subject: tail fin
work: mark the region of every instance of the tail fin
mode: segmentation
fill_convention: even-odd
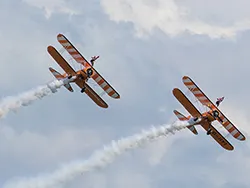
[[[174,113],[180,121],[188,121],[189,120],[191,116],[189,116],[187,117],[182,114],[176,110],[173,111]],[[198,133],[194,126],[192,125],[186,127],[196,135],[198,134]]]
[[[50,72],[54,75],[56,79],[60,80],[66,78],[66,76],[60,74],[60,73],[53,69],[54,68],[49,67]],[[73,92],[73,88],[71,87],[69,83],[64,85],[70,92]]]

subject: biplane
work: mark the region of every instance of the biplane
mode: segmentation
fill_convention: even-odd
[[[184,84],[192,93],[198,100],[201,104],[208,108],[208,110],[202,113],[197,109],[183,93],[182,91],[177,88],[173,88],[173,94],[176,98],[191,115],[187,117],[182,114],[176,110],[174,110],[174,114],[178,117],[179,120],[188,122],[187,128],[197,136],[198,133],[195,127],[196,125],[200,125],[207,131],[207,135],[211,135],[221,146],[227,150],[233,150],[234,148],[225,137],[222,136],[215,128],[212,124],[213,121],[217,121],[236,139],[242,141],[246,139],[245,137],[228,119],[211,101],[201,90],[187,75],[182,78]]]
[[[58,42],[62,45],[65,50],[72,56],[75,61],[83,66],[83,69],[76,71],[74,70],[62,56],[53,46],[48,46],[47,49],[48,52],[52,57],[60,66],[65,72],[64,74],[61,74],[52,68],[49,68],[50,72],[59,80],[64,80],[64,86],[71,92],[73,92],[73,88],[71,87],[70,83],[74,83],[80,87],[82,93],[86,93],[97,105],[103,108],[109,108],[106,102],[92,89],[88,83],[87,83],[89,79],[93,79],[109,96],[115,99],[119,99],[120,95],[115,90],[93,67],[81,54],[66,37],[62,34],[58,34],[57,37]],[[96,56],[94,58],[96,59],[100,56]]]

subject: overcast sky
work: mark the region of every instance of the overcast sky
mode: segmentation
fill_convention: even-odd
[[[92,55],[100,55],[100,59],[95,63],[96,68],[121,95],[119,101],[106,96],[102,96],[109,105],[109,109],[102,109],[97,106],[75,86],[72,94],[62,87],[58,93],[35,102],[30,106],[22,108],[16,113],[9,113],[6,118],[0,120],[0,183],[2,188],[15,177],[34,177],[42,173],[51,173],[61,165],[76,160],[89,158],[92,152],[113,140],[132,135],[150,127],[172,122],[176,119],[172,112],[175,108],[186,114],[185,110],[172,95],[172,88],[178,87],[185,92],[187,91],[182,82],[182,76],[189,75],[214,102],[217,97],[226,96],[220,108],[228,118],[248,137],[244,143],[227,134],[219,125],[216,126],[235,147],[234,151],[227,151],[222,148],[198,126],[199,135],[195,136],[188,130],[184,130],[174,136],[157,141],[142,148],[127,153],[118,158],[107,168],[86,174],[68,183],[65,187],[76,188],[139,188],[192,187],[221,187],[226,188],[249,187],[250,155],[248,114],[250,109],[248,104],[250,47],[250,2],[246,0],[197,1],[192,0],[48,0],[1,0],[0,5],[0,39],[2,44],[0,53],[1,97],[17,94],[47,83],[54,79],[48,69],[49,65],[62,73],[61,69],[47,52],[47,45],[53,45],[60,51],[60,46],[56,39],[58,33],[64,34],[88,60]],[[72,67],[78,67],[75,62]]]

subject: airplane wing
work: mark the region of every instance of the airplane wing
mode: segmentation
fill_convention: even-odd
[[[192,80],[192,79],[187,76],[183,76],[183,81],[186,86],[194,95],[202,104],[213,109],[214,111],[215,109],[219,112],[219,116],[222,121],[222,122],[219,121],[226,130],[235,138],[242,141],[243,140],[245,140],[245,136],[229,121],[226,117],[211,101],[201,90]]]
[[[116,99],[120,98],[120,96],[110,84],[95,70],[81,54],[73,45],[64,35],[60,34],[58,34],[57,38],[59,43],[65,48],[68,52],[78,63],[82,64],[85,68],[90,67],[91,67],[93,71],[93,76],[92,74],[91,78],[94,79],[97,84],[110,96]]]
[[[173,90],[173,94],[176,98],[184,107],[193,117],[201,117],[202,115],[197,109],[189,100],[182,92],[182,91],[177,88],[176,88],[174,89]]]
[[[224,148],[228,150],[233,150],[234,148],[229,142],[229,141],[224,138],[212,125],[205,121],[201,123],[202,126],[207,132],[209,128],[209,124],[210,126],[211,132],[210,134],[214,139],[216,141]]]
[[[76,73],[74,70],[67,62],[60,54],[53,46],[48,46],[47,49],[48,52],[53,58],[60,66],[66,73],[73,76],[77,74]]]
[[[193,117],[199,117],[203,115],[196,109],[196,108],[189,100],[179,89],[175,88],[173,91],[173,93],[176,98],[185,108]],[[228,150],[233,150],[233,146],[219,133],[211,124],[211,127],[210,127],[212,130],[210,135],[224,148]],[[209,125],[209,123],[204,121],[200,123],[205,130],[208,131]]]
[[[85,86],[86,88],[85,93],[99,106],[103,108],[108,108],[108,106],[106,102],[91,88],[88,84],[83,82],[82,80],[76,79],[75,83],[81,88],[83,88]]]

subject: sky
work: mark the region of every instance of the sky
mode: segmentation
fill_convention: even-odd
[[[99,108],[74,85],[75,93],[70,93],[64,87],[58,92],[41,100],[35,101],[32,105],[20,109],[15,113],[9,113],[5,118],[0,120],[0,181],[1,188],[18,177],[28,178],[52,172],[62,165],[77,160],[87,159],[93,152],[114,140],[135,134],[154,125],[170,124],[177,120],[172,111],[176,109],[187,115],[185,110],[172,95],[172,89],[177,87],[187,93],[181,79],[185,75],[190,76],[195,81],[211,100],[215,101],[217,97],[226,96],[219,109],[246,135],[246,142],[238,141],[228,134],[218,124],[214,124],[235,147],[235,151],[226,151],[210,138],[201,127],[197,127],[199,133],[197,137],[186,129],[173,136],[162,139],[122,155],[104,169],[87,173],[67,183],[64,187],[79,188],[123,188],[128,187],[135,188],[192,187],[220,187],[225,188],[248,187],[250,181],[247,175],[250,170],[250,153],[248,115],[250,110],[247,97],[250,90],[248,86],[250,34],[250,14],[248,9],[250,2],[246,0],[233,1],[177,0],[66,0],[2,0],[0,4],[0,39],[2,43],[0,54],[0,84],[1,90],[0,97],[12,96],[55,80],[47,68],[52,67],[62,73],[64,73],[47,52],[47,45],[53,45],[60,51],[60,46],[56,39],[57,34],[62,33],[70,40],[87,59],[94,55],[100,55],[100,59],[96,62],[95,67],[118,92],[122,96],[118,101],[107,96],[102,96],[109,105],[108,109]],[[73,61],[73,68],[78,66]]]

